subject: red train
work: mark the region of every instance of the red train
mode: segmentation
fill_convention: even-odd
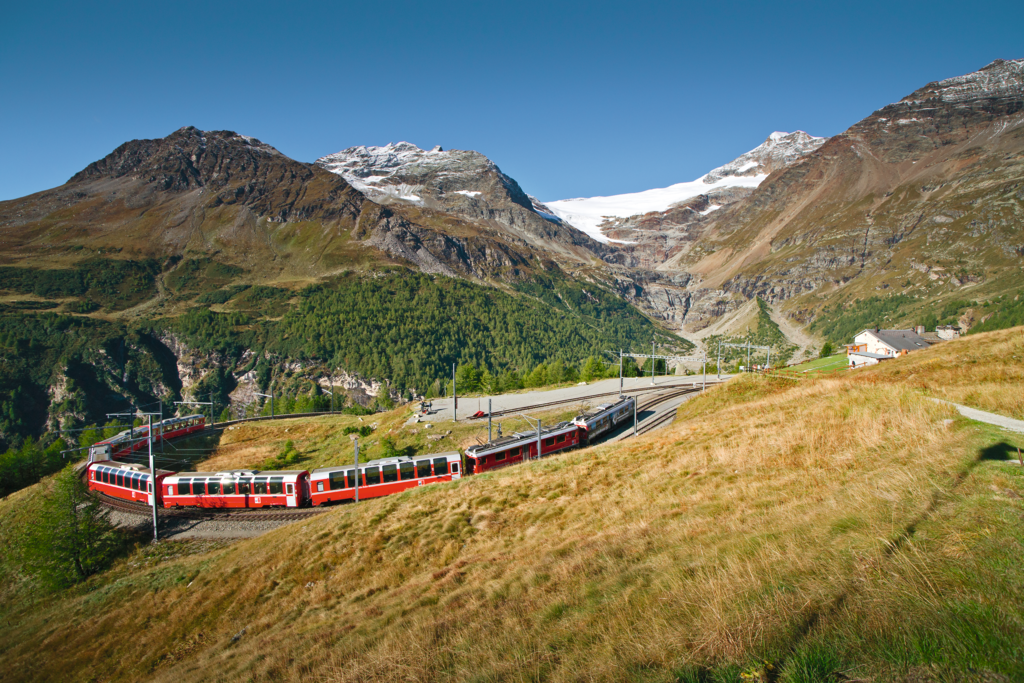
[[[538,451],[538,436],[536,432],[524,432],[501,438],[486,444],[471,446],[466,451],[466,474],[472,474],[492,470],[561,451],[587,445],[594,439],[621,425],[633,416],[635,398],[625,396],[613,403],[602,404],[569,422],[564,422],[542,430],[539,436],[540,446]]]
[[[399,457],[375,460],[359,466],[358,474],[354,465],[322,468],[313,471],[309,481],[312,505],[317,506],[325,503],[355,500],[355,484],[359,485],[359,499],[365,499],[397,493],[410,488],[440,482],[461,479],[461,456],[458,451],[417,457]]]
[[[142,426],[123,431],[113,437],[98,442],[91,447],[89,453],[89,461],[117,459],[133,452],[147,448],[149,426]],[[169,439],[187,435],[205,428],[205,415],[190,415],[189,416],[170,418],[154,423],[154,442],[163,439]]]
[[[163,507],[191,506],[209,508],[249,508],[278,506],[289,507],[302,507],[308,499],[309,487],[309,473],[303,470],[275,471],[235,470],[217,473],[189,472],[173,473],[163,479],[161,490]]]
[[[246,508],[278,506],[301,507],[353,500],[357,483],[361,500],[397,493],[413,487],[453,480],[584,445],[626,422],[634,411],[634,398],[622,397],[618,401],[601,405],[569,422],[564,422],[542,430],[539,436],[534,432],[520,433],[466,449],[464,472],[459,452],[381,459],[361,464],[358,469],[351,465],[305,470],[271,471],[235,470],[224,472],[176,472],[156,470],[156,504],[163,507]],[[140,465],[114,462],[113,458],[143,448],[149,435],[145,428],[139,428],[98,443],[91,449],[88,470],[88,488],[115,497],[152,504],[154,492],[150,470]],[[186,435],[203,428],[206,420],[201,414],[163,421],[154,425],[154,439]]]

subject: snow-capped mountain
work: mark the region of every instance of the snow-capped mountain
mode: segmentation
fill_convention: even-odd
[[[585,235],[574,229],[544,207],[538,205],[523,191],[515,180],[505,174],[487,157],[474,151],[444,150],[439,146],[427,151],[407,142],[398,142],[381,147],[357,146],[318,159],[314,164],[342,177],[370,199],[383,204],[413,205],[453,215],[465,220],[497,227],[513,238],[540,247],[591,258],[602,248]]]
[[[814,137],[802,131],[792,133],[774,132],[760,145],[749,152],[693,181],[675,184],[668,187],[620,195],[551,201],[544,204],[551,212],[597,240],[604,242],[619,241],[609,237],[601,227],[610,228],[614,219],[624,219],[652,212],[664,212],[681,203],[702,195],[713,196],[723,190],[737,188],[754,189],[772,172],[788,166],[801,157],[816,150],[825,142],[826,138]],[[704,216],[720,208],[722,204],[712,202],[701,211]]]

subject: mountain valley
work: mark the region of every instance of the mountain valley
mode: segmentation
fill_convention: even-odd
[[[479,152],[418,148],[408,143],[345,149],[308,164],[290,159],[264,142],[232,132],[183,128],[162,139],[130,141],[53,189],[0,204],[0,339],[9,353],[0,380],[6,392],[2,440],[7,444],[61,425],[81,424],[130,401],[173,401],[212,393],[236,415],[250,410],[271,381],[291,393],[342,385],[352,401],[400,400],[438,386],[455,361],[518,374],[557,356],[571,365],[609,348],[644,348],[654,336],[667,348],[685,352],[715,334],[738,339],[753,310],[768,311],[807,354],[816,342],[843,343],[838,331],[870,309],[878,324],[906,325],[929,319],[980,324],[997,313],[1004,300],[1015,311],[1024,282],[1024,60],[997,61],[977,72],[928,85],[827,140],[801,132],[771,134],[762,145],[693,181],[630,195],[540,202]],[[388,328],[363,335],[346,332],[346,320],[364,319],[360,301]],[[418,336],[423,338],[390,360],[374,345]],[[433,309],[457,311],[462,330],[452,330]],[[409,300],[432,309],[413,326]],[[46,361],[24,364],[29,348]]]

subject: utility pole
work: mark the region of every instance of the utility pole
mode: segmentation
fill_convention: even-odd
[[[359,503],[359,485],[361,477],[359,469],[359,450],[358,437],[353,437],[354,447],[355,478],[355,485],[354,502]]]
[[[702,365],[702,392],[706,391],[706,351],[705,351],[703,364]]]
[[[619,357],[620,380],[619,393],[619,397],[621,398],[623,391],[623,353],[620,348]]]
[[[652,348],[651,361],[652,363],[651,382],[652,387],[655,383],[654,381],[655,361],[654,357],[655,353],[655,342],[656,341],[652,340]]]
[[[634,397],[634,426],[633,433],[634,437],[637,436],[637,405],[638,397]],[[652,361],[653,363],[653,358]]]
[[[456,376],[456,365],[453,361],[452,367],[453,389],[453,421],[457,423],[457,399]]]
[[[158,526],[157,507],[156,503],[158,490],[157,486],[153,447],[153,426],[152,417],[159,414],[150,412],[151,413],[143,413],[148,419],[147,437],[150,474],[149,491],[151,497],[150,501],[152,509],[153,519],[153,543],[158,542]],[[132,420],[132,424],[134,424],[134,412],[128,415]],[[124,412],[119,414],[107,414],[108,419],[112,415],[124,415]],[[133,443],[130,450],[134,451],[134,445]]]
[[[746,371],[750,373],[750,343],[748,339],[747,344],[747,352]]]
[[[492,418],[491,414],[492,410],[492,399],[488,398],[488,443],[490,443],[492,439]]]
[[[149,425],[148,436],[149,466],[150,470],[150,492],[152,508],[153,520],[154,543],[158,541],[157,495],[158,491],[156,477],[156,473],[153,450],[153,435],[152,412],[148,416]]]
[[[720,382],[721,378],[721,343],[719,340],[718,345],[717,371],[717,378]]]
[[[539,460],[542,456],[542,449],[541,426],[541,421],[539,418],[537,421],[537,450],[538,448],[537,457]]]

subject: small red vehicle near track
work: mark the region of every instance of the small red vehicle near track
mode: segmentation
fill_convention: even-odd
[[[461,456],[457,451],[410,458],[405,456],[375,460],[360,465],[357,472],[354,465],[347,466],[320,468],[313,471],[310,477],[310,498],[313,506],[355,499],[355,488],[358,483],[360,500],[392,494],[414,487],[461,478]]]
[[[113,497],[135,502],[144,502],[149,505],[153,505],[152,494],[153,490],[151,473],[148,467],[127,463],[119,463],[109,460],[91,463],[88,467],[88,488]],[[162,506],[161,485],[166,477],[174,473],[158,469],[156,473],[157,506]]]
[[[309,471],[274,471],[234,470],[225,472],[179,472],[163,479],[162,496],[165,507],[183,506],[209,508],[255,508],[279,506],[286,507],[303,507],[309,498]]]

